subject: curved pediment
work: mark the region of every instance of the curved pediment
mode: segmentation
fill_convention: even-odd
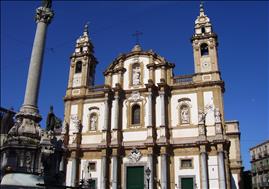
[[[127,70],[124,67],[126,60],[133,59],[134,61],[135,62],[138,57],[146,57],[153,60],[147,64],[148,69],[149,67],[153,67],[164,66],[171,68],[173,68],[175,65],[173,63],[169,63],[165,58],[159,55],[152,50],[151,49],[147,51],[143,51],[139,45],[136,45],[132,50],[131,52],[127,53],[121,54],[116,58],[113,61],[103,73],[105,76],[109,74],[110,73],[117,73],[121,71],[124,72]]]

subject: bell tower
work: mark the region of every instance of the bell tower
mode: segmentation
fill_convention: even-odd
[[[220,80],[220,77],[218,65],[218,57],[217,50],[218,44],[217,35],[213,32],[212,25],[209,18],[205,14],[203,5],[201,2],[200,7],[200,11],[199,15],[195,21],[194,35],[192,36],[191,40],[193,48],[194,58],[195,69],[195,73],[202,76],[202,77],[199,78],[203,81]]]
[[[76,42],[75,52],[72,54],[71,59],[68,87],[67,91],[67,95],[81,95],[85,94],[86,90],[86,88],[90,87],[94,85],[95,73],[95,69],[98,62],[94,56],[94,48],[89,36],[88,26],[88,22],[84,27],[84,30],[83,35],[78,38]]]

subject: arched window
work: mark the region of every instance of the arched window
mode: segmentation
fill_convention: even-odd
[[[141,84],[141,73],[140,64],[138,63],[136,63],[132,65],[132,83],[133,85],[137,85]]]
[[[137,104],[136,104],[132,106],[132,124],[140,124],[140,106]]]
[[[76,64],[75,69],[75,73],[81,73],[82,69],[82,62],[80,61],[79,60]]]
[[[190,109],[188,105],[186,104],[184,104],[180,106],[179,117],[180,115],[180,124],[189,124],[190,122]]]
[[[201,27],[201,32],[204,33],[205,33],[205,27]]]
[[[91,115],[90,113],[89,121],[90,125],[89,126],[89,130],[92,131],[96,131],[98,126],[98,117],[96,113],[92,113]]]
[[[208,45],[206,43],[202,43],[204,44],[201,44],[200,48],[201,52],[201,56],[204,56],[209,54]]]

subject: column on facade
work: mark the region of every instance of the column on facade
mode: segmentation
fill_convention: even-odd
[[[107,133],[108,126],[109,114],[108,99],[108,94],[105,94],[104,109],[104,124],[102,130],[102,141],[106,141]]]
[[[113,129],[118,129],[118,123],[119,109],[119,98],[118,94],[115,94],[115,98],[113,102],[114,108],[114,112],[115,112],[114,116],[114,120],[112,121],[114,121],[114,125]]]
[[[154,167],[153,169],[153,153],[151,152],[149,152],[147,162],[147,166],[151,171],[150,177],[149,180],[149,189],[153,189],[153,177],[154,179],[153,174],[154,174],[153,171]],[[149,149],[148,151],[150,151]]]
[[[72,167],[71,171],[72,169],[71,174],[71,186],[75,187],[76,186],[77,174],[78,170],[77,172],[78,164],[78,159],[75,157],[73,157],[72,162]]]
[[[149,138],[152,138],[152,94],[151,89],[149,89],[148,96],[147,108],[148,112],[147,115],[148,113],[147,119],[148,117],[147,133],[147,137]]]
[[[161,120],[160,125],[163,126],[165,125],[165,102],[164,95],[164,91],[160,91],[159,93],[160,97],[161,108],[160,106],[161,110],[160,112],[161,114],[160,116]]]
[[[161,171],[160,169],[161,173],[161,189],[167,189],[167,180],[168,182],[167,177],[168,170],[167,167],[167,155],[166,150],[163,146],[161,149]]]
[[[166,70],[165,66],[162,66],[161,69],[161,80],[164,80],[166,83],[167,77],[166,78],[167,73],[166,75]]]
[[[112,158],[113,167],[112,168],[112,189],[118,189],[118,159],[117,155],[113,155]]]
[[[224,154],[222,145],[218,145],[218,164],[219,180],[219,184],[221,189],[226,189],[226,185],[225,170],[225,165]]]
[[[107,161],[106,154],[106,150],[103,150],[102,154],[101,163],[101,189],[106,189],[107,187],[106,188],[107,180],[107,173],[106,175],[107,171]]]
[[[209,188],[208,177],[208,166],[207,159],[206,146],[200,146],[200,150],[201,164],[201,173],[202,173],[201,177],[202,183],[201,182],[202,186],[202,189],[207,189]]]

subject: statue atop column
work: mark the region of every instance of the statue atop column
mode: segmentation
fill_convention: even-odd
[[[42,0],[42,7],[47,8],[51,8],[52,6],[52,0]]]

